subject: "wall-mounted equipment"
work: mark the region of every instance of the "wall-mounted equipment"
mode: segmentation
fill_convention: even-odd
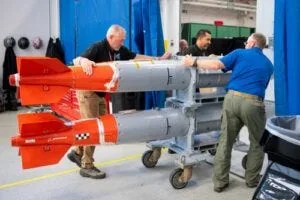
[[[18,40],[18,44],[19,48],[23,49],[27,49],[28,48],[30,43],[28,39],[26,37],[22,37]]]

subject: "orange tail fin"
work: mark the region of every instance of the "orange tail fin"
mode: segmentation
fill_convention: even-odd
[[[27,169],[32,168],[44,166],[51,165],[58,163],[62,158],[71,146],[72,145],[40,145],[38,146],[26,146],[20,147],[20,152],[22,160],[22,165],[23,169]]]
[[[57,58],[41,57],[17,57],[18,73],[19,71],[20,76],[36,76],[46,74],[56,74],[70,71],[71,70],[59,60]]]
[[[71,127],[66,126],[63,121],[59,119],[50,113],[24,113],[24,114],[18,114],[19,133],[21,137],[30,137],[49,134],[53,133],[57,133],[69,130]],[[72,145],[48,145],[26,146],[21,146],[19,152],[22,159],[22,163],[23,169],[25,169],[37,167],[50,165],[58,163],[71,146]]]
[[[30,85],[22,85],[24,86],[20,86],[20,94],[21,104],[24,105],[29,105],[46,104],[57,103],[70,89],[69,87],[59,86],[50,86]],[[45,87],[47,87],[46,91]]]
[[[22,78],[36,78],[37,80],[41,79],[46,75],[55,75],[70,71],[72,71],[56,58],[40,57],[18,57],[17,60],[19,74],[21,82],[20,83],[20,92],[21,104],[25,105],[44,104],[57,103],[62,97],[70,88],[65,86],[49,86],[41,84],[39,85],[22,84]],[[11,81],[15,82],[16,80]]]
[[[23,137],[28,137],[46,134],[57,133],[69,130],[72,128],[70,127],[65,125],[64,122],[50,113],[24,113],[18,115],[19,134]]]

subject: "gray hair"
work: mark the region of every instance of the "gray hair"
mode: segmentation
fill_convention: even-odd
[[[112,25],[111,25],[107,31],[106,37],[108,38],[112,35],[116,35],[120,33],[122,33],[126,34],[126,30],[121,26],[116,24]]]
[[[266,38],[263,34],[259,33],[253,33],[251,36],[255,41],[257,47],[262,48],[260,49],[264,49],[266,46]]]

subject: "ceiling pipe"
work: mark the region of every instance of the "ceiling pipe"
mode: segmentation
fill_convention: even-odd
[[[192,1],[184,0],[183,3],[184,5],[188,5],[201,6],[215,8],[223,8],[228,9],[241,11],[248,12],[256,12],[256,6],[245,4],[240,3],[228,2],[217,0],[213,0],[207,1],[209,0],[196,1]],[[240,6],[237,6],[238,5]]]

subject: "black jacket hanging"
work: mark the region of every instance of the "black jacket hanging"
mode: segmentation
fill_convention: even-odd
[[[3,89],[6,90],[11,90],[15,92],[16,91],[16,87],[14,86],[10,86],[9,83],[9,75],[17,73],[17,67],[16,60],[16,56],[12,47],[7,47],[9,48],[6,48],[4,60],[3,65]]]
[[[64,51],[63,51],[59,38],[53,39],[54,38],[50,38],[48,44],[46,54],[47,57],[58,58],[61,62],[65,63]]]
[[[17,73],[17,67],[16,60],[16,56],[12,47],[7,47],[9,48],[6,48],[4,60],[3,65],[3,84],[4,96],[5,110],[17,110],[18,104],[16,97],[16,87],[14,86],[10,86],[9,83],[9,77],[12,73],[13,74]]]

